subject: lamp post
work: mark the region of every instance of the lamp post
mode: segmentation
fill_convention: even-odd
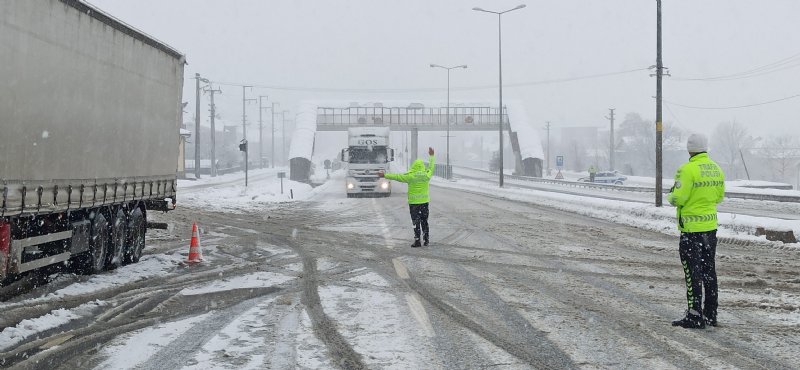
[[[484,12],[498,15],[498,34],[499,68],[499,144],[499,187],[503,187],[503,182],[504,178],[503,173],[503,115],[502,92],[502,63],[501,30],[501,16],[506,13],[527,7],[524,3],[511,9],[499,12],[491,11],[476,7],[472,9],[475,11]]]
[[[430,68],[441,68],[447,70],[447,108],[446,117],[447,121],[446,148],[446,178],[450,179],[451,176],[449,151],[450,141],[450,121],[449,117],[450,109],[450,70],[458,68],[466,69],[468,65],[462,65],[450,67],[447,67],[435,64],[430,64]]]

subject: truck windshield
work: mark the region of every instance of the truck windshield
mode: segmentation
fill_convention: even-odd
[[[373,146],[372,150],[362,147],[351,147],[349,151],[350,155],[350,163],[365,164],[373,163],[378,164],[387,163],[386,148],[385,146]]]

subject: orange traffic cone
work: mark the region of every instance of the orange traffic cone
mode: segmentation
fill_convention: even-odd
[[[197,222],[193,222],[192,231],[192,235],[190,243],[190,248],[187,263],[197,263],[202,261],[202,254],[199,241],[199,236],[198,227],[196,223]]]

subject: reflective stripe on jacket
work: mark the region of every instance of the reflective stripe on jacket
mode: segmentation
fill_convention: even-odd
[[[429,156],[429,163],[427,169],[422,159],[416,159],[412,164],[411,168],[405,174],[393,173],[385,173],[384,177],[387,179],[403,182],[408,184],[408,204],[421,204],[430,202],[429,191],[429,182],[433,174],[435,156]]]
[[[681,166],[677,171],[675,177],[675,183],[667,198],[669,203],[677,207],[677,218],[679,230],[683,232],[703,232],[717,229],[717,214],[716,205],[723,200],[725,190],[724,185],[724,173],[717,163],[710,159],[707,153],[700,153],[691,157],[689,161]]]

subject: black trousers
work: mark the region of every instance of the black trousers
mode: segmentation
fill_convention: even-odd
[[[429,227],[428,223],[429,209],[429,203],[425,203],[421,204],[409,204],[411,218],[414,230],[414,234],[415,240],[420,240],[420,227],[425,239],[423,240],[428,241],[429,239]]]
[[[715,252],[717,243],[716,230],[705,232],[681,233],[679,248],[680,257],[683,267],[686,282],[688,307],[691,313],[710,318],[716,319],[718,303],[718,285],[715,267]]]

